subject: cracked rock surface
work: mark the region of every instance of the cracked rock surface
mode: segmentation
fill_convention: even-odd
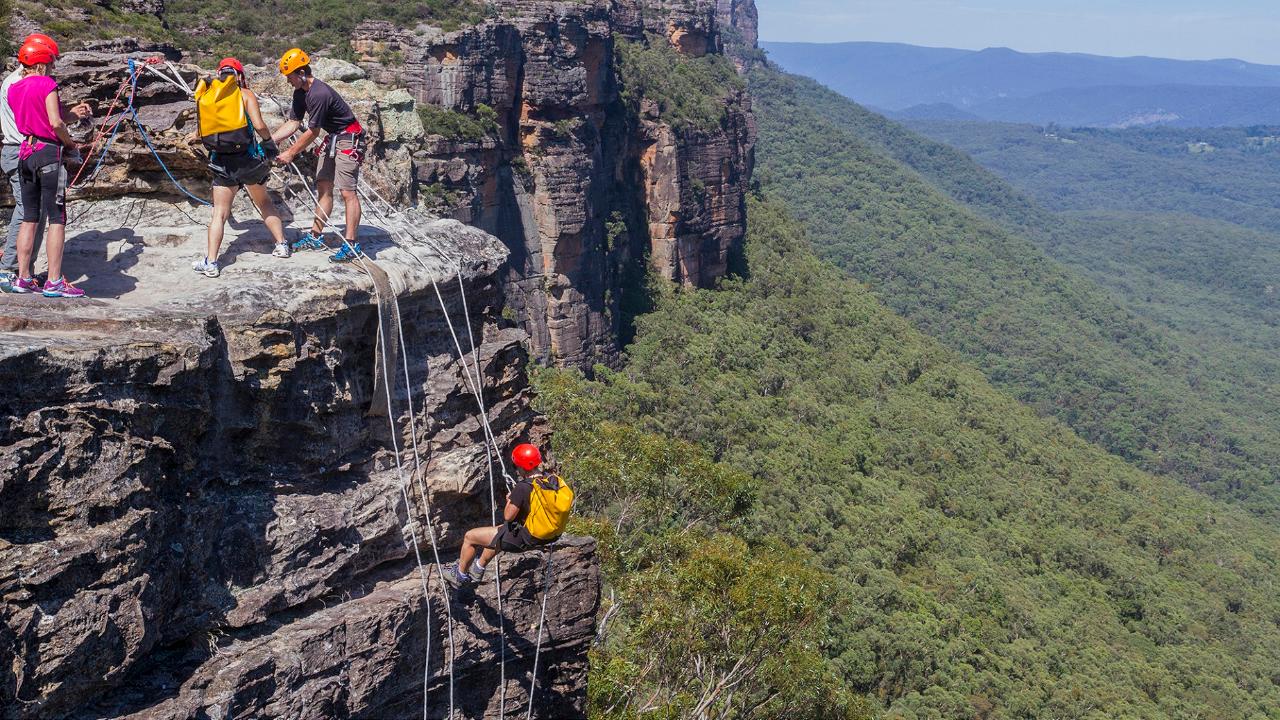
[[[189,263],[203,253],[205,210],[145,195],[96,201],[70,235],[66,267],[90,297],[79,301],[0,295],[0,718],[420,718],[426,682],[429,717],[448,716],[451,692],[458,718],[523,714],[527,702],[542,598],[547,597],[534,717],[583,716],[587,652],[600,595],[594,541],[567,538],[548,551],[508,557],[502,575],[502,614],[493,582],[470,593],[447,593],[437,573],[419,574],[410,528],[424,560],[432,561],[431,528],[446,560],[454,555],[464,529],[491,519],[489,452],[467,376],[478,371],[492,429],[501,448],[546,432],[529,404],[523,332],[500,320],[502,244],[458,222],[409,213],[363,234],[373,274],[351,265],[332,266],[320,252],[273,258],[270,239],[250,206],[239,205],[227,236],[222,276],[214,280],[192,272]],[[468,358],[460,360],[436,287]],[[392,321],[398,306],[403,339]]]

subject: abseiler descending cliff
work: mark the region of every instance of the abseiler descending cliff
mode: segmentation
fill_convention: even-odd
[[[753,160],[755,128],[745,90],[723,97],[723,120],[714,128],[678,128],[663,120],[652,103],[641,103],[638,113],[626,103],[618,78],[619,42],[667,42],[686,58],[725,53],[727,41],[754,48],[757,16],[752,0],[589,0],[585,2],[501,0],[495,17],[477,26],[446,34],[431,28],[398,28],[383,22],[367,23],[356,31],[354,46],[373,79],[408,88],[418,101],[473,114],[483,105],[495,111],[498,128],[484,139],[432,138],[414,156],[415,179],[449,215],[494,233],[512,250],[505,280],[509,301],[530,334],[532,351],[537,360],[584,368],[617,360],[625,306],[643,302],[645,270],[687,286],[708,287],[725,275],[745,233],[745,201]]]
[[[102,175],[73,204],[67,266],[92,298],[74,303],[8,295],[0,311],[0,718],[394,718],[422,716],[425,682],[429,717],[491,717],[524,712],[541,629],[535,717],[572,717],[584,714],[586,656],[600,599],[594,541],[568,538],[551,550],[506,559],[501,614],[492,582],[449,605],[440,577],[420,575],[412,537],[429,564],[428,517],[444,552],[456,547],[465,528],[491,521],[490,459],[477,406],[447,318],[480,378],[497,447],[546,434],[530,405],[523,331],[502,320],[501,268],[508,250],[490,235],[452,220],[412,213],[390,222],[392,233],[366,228],[365,248],[386,276],[380,302],[374,278],[353,266],[331,266],[320,252],[273,259],[268,236],[243,196],[230,226],[222,278],[193,275],[189,263],[202,253],[208,210],[182,200],[133,130],[125,130]],[[139,83],[138,102],[161,157],[199,195],[207,192],[203,170],[182,141],[191,121],[189,106],[150,75]],[[124,57],[69,53],[60,67],[69,96],[111,97],[123,76]],[[285,191],[279,174],[273,184],[295,227],[311,222],[304,203]],[[396,149],[379,130],[375,152]],[[397,299],[403,342],[389,316]],[[425,463],[417,474],[411,448]]]

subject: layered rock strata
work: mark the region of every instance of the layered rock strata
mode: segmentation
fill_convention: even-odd
[[[638,114],[625,99],[618,78],[618,41],[667,42],[689,58],[725,51],[724,34],[754,43],[754,6],[751,0],[700,0],[551,2],[543,0],[503,0],[496,17],[477,26],[446,34],[429,27],[402,30],[385,23],[367,23],[357,31],[353,45],[374,80],[408,88],[416,100],[473,116],[488,107],[497,112],[495,126],[482,138],[431,138],[413,160],[418,199],[499,236],[512,252],[507,278],[508,301],[528,329],[537,360],[581,367],[616,361],[625,314],[645,301],[644,277],[649,272],[688,286],[707,287],[725,275],[744,235],[745,197],[752,167],[755,130],[746,93],[733,93],[724,100],[724,121],[715,129],[678,129],[663,121],[652,104],[642,104]]]
[[[220,279],[192,274],[191,261],[203,254],[208,209],[174,199],[175,191],[127,141],[101,172],[130,178],[75,200],[65,267],[90,299],[73,302],[7,294],[0,306],[0,670],[0,718],[394,718],[422,716],[425,684],[428,717],[473,717],[524,716],[540,636],[535,718],[583,716],[587,648],[593,634],[600,582],[593,541],[575,538],[504,563],[501,609],[492,583],[467,594],[447,593],[433,564],[432,530],[445,560],[453,555],[467,526],[488,523],[503,490],[500,471],[492,495],[486,436],[447,317],[478,374],[496,443],[502,447],[546,432],[530,405],[523,332],[501,319],[504,246],[488,234],[455,221],[406,212],[362,231],[371,266],[332,266],[320,252],[274,259],[271,238],[242,194],[228,227]],[[185,163],[181,106],[166,109],[163,82],[139,82],[139,94],[155,92],[155,107],[140,111],[178,180],[200,195],[204,167]],[[294,194],[276,192],[288,225],[301,229],[312,220]],[[109,100],[119,80],[106,69],[86,94]],[[428,563],[424,589],[417,556]],[[473,323],[463,322],[464,297]]]

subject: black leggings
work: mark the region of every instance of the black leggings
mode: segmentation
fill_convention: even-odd
[[[66,203],[65,199],[67,175],[62,163],[62,147],[45,142],[44,146],[19,162],[19,173],[23,205],[23,222],[38,223],[43,215],[49,224],[66,224]]]

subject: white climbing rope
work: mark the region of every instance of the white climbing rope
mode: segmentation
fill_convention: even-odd
[[[460,293],[469,343],[472,349],[472,360],[470,364],[465,360],[466,354],[450,321],[450,331],[468,377],[470,388],[477,401],[486,439],[491,446],[490,462],[496,461],[509,491],[516,483],[507,470],[503,453],[491,426],[481,390],[483,386],[479,365],[478,347],[475,342],[467,302],[460,258],[448,258],[453,262]],[[395,239],[389,218],[394,218],[401,214],[372,186],[360,179],[360,191],[374,214],[382,219],[383,229]],[[449,257],[441,246],[428,236],[417,235],[410,226],[404,233],[435,248],[443,257]],[[374,196],[386,207],[391,208],[390,212],[383,210],[369,196]],[[444,310],[444,301],[437,287],[436,293]],[[426,269],[425,264],[415,254],[414,258]]]
[[[408,524],[419,571],[422,578],[424,595],[427,606],[427,636],[424,669],[423,712],[424,720],[429,717],[429,700],[431,631],[430,625],[431,609],[430,593],[411,512],[415,504],[409,497],[405,481],[391,397],[391,384],[395,382],[394,376],[384,380],[384,388],[387,398],[387,410],[401,488],[409,515]],[[422,480],[422,463],[417,441],[416,419],[412,401],[412,385],[408,370],[408,359],[398,300],[393,292],[392,297],[404,368],[412,449],[415,463],[414,482],[422,503],[423,515],[426,519],[428,536],[431,542],[436,568],[443,586],[445,582],[434,525],[431,519],[429,498]],[[370,277],[376,296],[379,284],[366,264],[368,258],[351,246],[332,223],[330,217],[320,206],[318,197],[305,177],[293,162],[289,164],[314,202],[314,217],[320,220],[323,226],[343,238],[343,245],[354,254],[360,267]],[[449,646],[449,718],[455,717],[455,679],[454,666],[456,655],[451,605],[446,594],[447,631]],[[384,369],[389,366],[389,359],[386,355],[386,339],[384,335],[381,302],[375,302],[378,315],[378,340]],[[296,194],[285,182],[285,187],[296,199]]]
[[[431,270],[422,259],[396,241],[397,227],[388,219],[401,214],[373,188],[361,179],[358,191],[366,201],[368,208],[395,245],[406,252],[427,271],[463,369],[463,377],[477,403],[486,446],[491,506],[491,520],[497,526],[496,486],[493,469],[496,460],[509,492],[515,483],[507,471],[501,448],[493,431],[483,393],[483,377],[481,373],[478,349],[472,329],[460,257],[452,257],[449,252],[432,238],[401,229],[400,232],[429,246],[443,259],[453,264],[458,284],[471,353],[464,351],[441,290]],[[505,618],[501,580],[501,559],[499,555],[495,559],[495,587],[500,623],[500,717],[506,717],[506,655]],[[531,714],[536,682],[536,673],[541,644],[542,627],[545,616],[546,592],[544,592],[533,671],[531,675],[529,713]],[[411,396],[407,354],[404,348],[403,330],[397,302],[396,306],[407,391]],[[305,178],[295,164],[291,166],[314,199],[318,218],[320,211],[318,198],[311,190]],[[429,509],[429,499],[421,482],[420,469],[415,475],[424,507]],[[433,526],[430,531],[437,568],[444,580]],[[451,718],[453,710],[452,662],[451,664]],[[389,211],[385,210],[370,198],[372,193]],[[414,430],[415,462],[421,463],[417,456],[416,435]],[[350,248],[342,232],[343,244]],[[332,228],[326,218],[321,222]],[[351,248],[360,257],[364,256]]]
[[[476,361],[474,378],[467,362],[467,353],[463,350],[442,293],[429,268],[414,254],[410,252],[432,279],[432,284],[463,367],[463,374],[477,401],[486,442],[486,450],[489,461],[487,465],[491,505],[491,522],[497,527],[498,519],[493,466],[495,457],[502,464],[502,455],[488,420],[488,412],[483,399],[483,387],[479,370],[478,353],[471,333],[469,312],[467,312],[467,329]],[[506,693],[506,656],[505,617],[501,579],[501,556],[495,556],[494,561],[495,590],[500,621],[500,717],[505,717]],[[369,209],[375,217],[380,218],[385,232],[395,241],[395,231],[386,215],[376,203],[369,201]],[[462,277],[461,264],[455,261],[461,296],[465,304],[465,288]],[[433,240],[423,238],[423,241],[434,247],[440,248]],[[512,483],[502,466],[510,490]]]
[[[546,605],[549,594],[551,578],[551,551],[547,550],[544,560],[545,565],[544,572],[545,577],[541,603],[541,608],[538,626],[535,652],[533,665],[530,680],[529,701],[525,720],[531,720],[536,690],[537,676],[537,671],[542,642],[543,629],[546,613]]]

